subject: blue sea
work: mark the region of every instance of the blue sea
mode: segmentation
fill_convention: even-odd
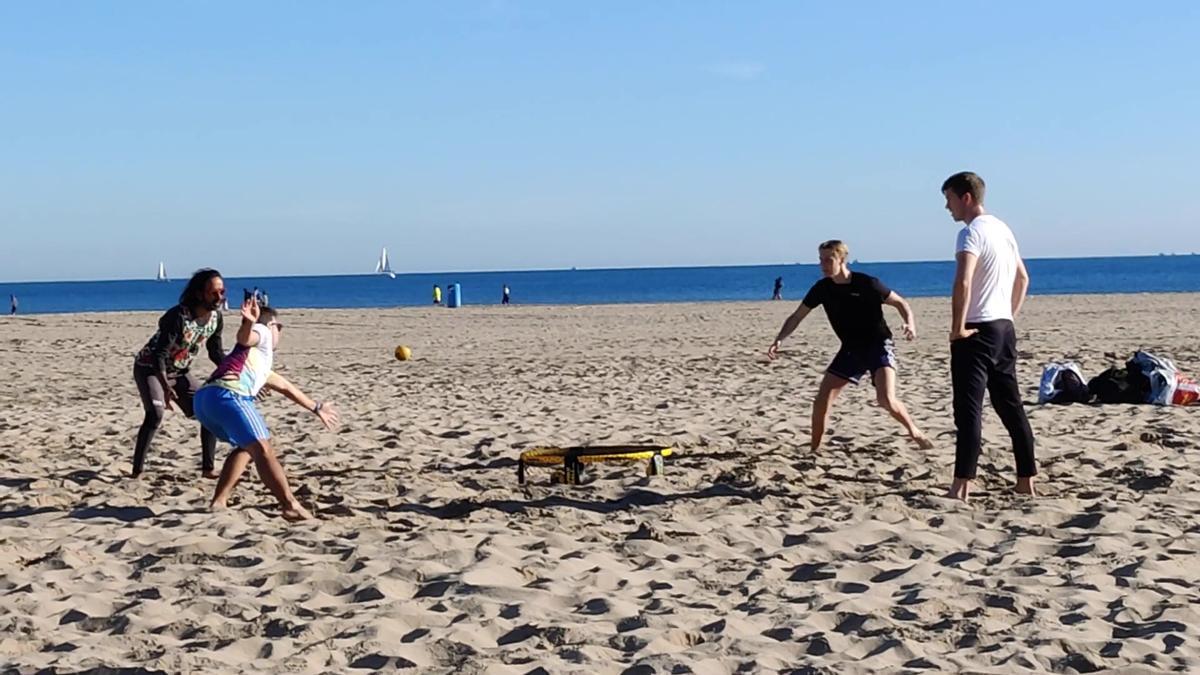
[[[240,302],[242,288],[259,287],[269,292],[272,304],[281,307],[326,308],[375,308],[429,305],[433,286],[460,283],[464,305],[499,305],[502,285],[510,285],[513,304],[585,305],[590,304],[768,300],[775,277],[784,277],[784,299],[798,301],[821,274],[816,264],[778,265],[398,274],[395,279],[377,275],[305,276],[226,278],[231,305]],[[1032,294],[1062,294],[1200,292],[1200,256],[1193,255],[1135,257],[1028,259]],[[137,310],[161,310],[176,303],[186,279],[166,281],[132,280],[0,283],[0,303],[10,294],[18,295],[21,314]],[[851,268],[877,276],[899,293],[908,297],[948,296],[954,270],[953,261],[852,263]]]

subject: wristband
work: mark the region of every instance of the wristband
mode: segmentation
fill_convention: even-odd
[[[313,414],[319,414],[323,404],[321,401],[316,401],[312,410]]]

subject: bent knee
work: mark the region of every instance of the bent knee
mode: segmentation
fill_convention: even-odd
[[[877,398],[877,404],[889,412],[894,412],[900,408],[899,400],[893,397],[882,396]]]

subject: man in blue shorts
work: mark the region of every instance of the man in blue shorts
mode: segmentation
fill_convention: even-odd
[[[317,415],[328,430],[340,421],[333,405],[314,401],[280,375],[272,371],[274,349],[278,346],[283,328],[276,311],[258,303],[262,296],[256,293],[244,301],[241,312],[242,320],[237,335],[237,344],[205,384],[194,396],[194,416],[219,439],[235,447],[222,468],[211,506],[214,511],[225,508],[229,495],[249,463],[253,460],[264,483],[279,502],[287,520],[303,520],[313,517],[294,496],[270,442],[270,433],[255,404],[255,398],[264,387],[281,392],[286,397]]]
[[[892,335],[883,316],[882,308],[884,304],[894,307],[900,313],[906,338],[910,340],[916,337],[915,319],[907,302],[875,277],[850,270],[847,263],[848,248],[842,241],[830,240],[819,245],[820,266],[825,277],[812,286],[795,312],[787,319],[767,353],[770,359],[776,359],[781,342],[792,334],[804,318],[816,307],[823,305],[832,328],[841,341],[841,347],[827,369],[819,387],[812,414],[811,450],[819,450],[833,402],[848,384],[857,384],[864,374],[870,373],[876,390],[878,404],[902,424],[910,437],[923,449],[932,449],[932,443],[918,428],[895,393],[896,365]]]

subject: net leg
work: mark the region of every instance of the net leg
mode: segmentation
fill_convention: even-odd
[[[664,474],[664,461],[661,454],[656,453],[648,462],[646,473],[647,476],[658,476]]]
[[[563,483],[569,485],[578,485],[583,483],[585,479],[584,468],[584,463],[578,459],[578,455],[568,454],[563,457]]]

